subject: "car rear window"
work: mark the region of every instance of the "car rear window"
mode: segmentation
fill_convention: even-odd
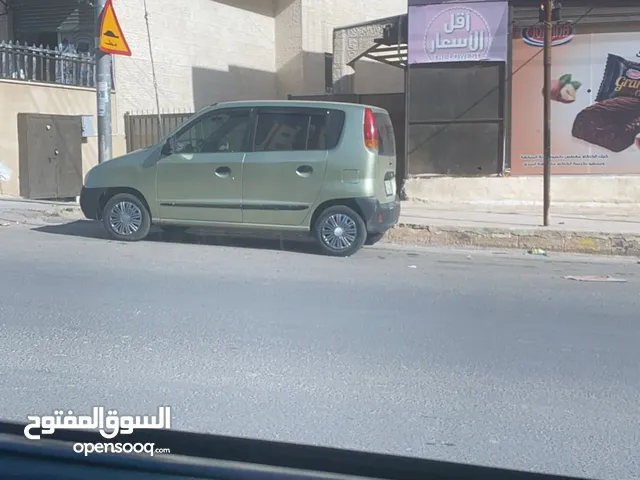
[[[332,109],[327,111],[326,138],[326,149],[329,150],[336,148],[342,136],[345,120],[345,111]]]
[[[396,156],[396,151],[395,134],[392,122],[388,114],[384,113],[376,112],[375,115],[379,133],[379,154],[387,156]]]

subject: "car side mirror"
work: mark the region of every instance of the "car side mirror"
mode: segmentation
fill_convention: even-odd
[[[168,156],[175,152],[176,143],[174,137],[170,137],[163,146],[162,150],[161,152],[163,156]]]

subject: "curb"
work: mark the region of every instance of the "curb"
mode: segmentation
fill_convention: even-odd
[[[557,252],[631,256],[640,256],[640,234],[618,234],[534,229],[530,230],[515,230],[491,228],[436,227],[403,223],[399,224],[387,232],[386,239],[393,243],[417,246],[424,245],[480,247],[489,248],[504,248],[525,250],[536,248]]]

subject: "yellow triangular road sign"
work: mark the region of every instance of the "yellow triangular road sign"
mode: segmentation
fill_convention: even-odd
[[[100,30],[100,42],[99,46],[100,50],[106,53],[117,55],[131,56],[131,51],[118,21],[113,5],[112,0],[108,0],[103,11]]]

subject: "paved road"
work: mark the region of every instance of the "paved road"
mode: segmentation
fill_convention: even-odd
[[[161,404],[172,405],[177,428],[361,449],[498,466],[613,479],[639,478],[640,382],[639,265],[635,259],[614,260],[567,256],[538,257],[500,252],[460,252],[440,249],[404,250],[387,247],[369,248],[349,259],[331,259],[297,251],[266,249],[160,241],[126,244],[99,239],[101,228],[88,221],[65,226],[32,227],[11,224],[0,230],[0,417],[24,421],[27,414],[45,414],[56,408],[88,411],[93,404],[114,407],[125,413],[149,414]],[[610,274],[626,279],[628,283],[581,283],[561,279],[567,274]]]

